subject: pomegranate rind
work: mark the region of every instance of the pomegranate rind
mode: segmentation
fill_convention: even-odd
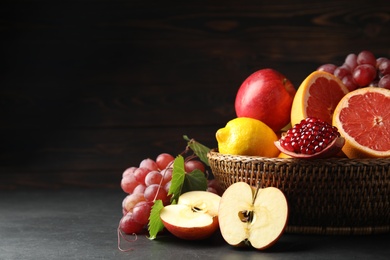
[[[345,143],[345,139],[342,137],[337,137],[331,142],[330,142],[326,148],[319,152],[311,155],[307,154],[297,153],[287,150],[283,147],[280,145],[280,141],[279,140],[274,142],[275,146],[280,150],[280,152],[292,157],[292,158],[311,159],[322,159],[334,157],[341,151]]]
[[[333,120],[332,124],[337,127],[340,133],[345,139],[345,144],[341,150],[349,159],[360,158],[383,158],[390,157],[390,90],[376,87],[360,88],[349,93],[342,98],[336,108],[333,116]],[[373,149],[375,147],[382,147],[381,150]],[[368,141],[365,136],[370,137]],[[356,98],[359,98],[358,102]]]
[[[310,117],[315,117],[321,119],[327,123],[332,124],[333,113],[335,108],[343,96],[344,97],[349,92],[348,88],[338,78],[332,74],[324,71],[315,71],[308,75],[304,80],[299,87],[294,97],[290,115],[291,121],[291,125],[294,125],[298,123],[303,119]]]

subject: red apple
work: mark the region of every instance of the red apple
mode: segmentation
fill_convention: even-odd
[[[205,191],[190,191],[180,195],[177,204],[166,205],[160,212],[160,217],[166,229],[176,237],[187,240],[198,240],[210,237],[219,227],[218,218],[218,208],[221,197],[213,193]]]
[[[276,243],[283,233],[287,224],[288,214],[288,207],[287,200],[282,191],[274,187],[261,188],[257,189],[244,182],[236,182],[227,188],[220,201],[218,216],[221,234],[227,243],[233,246],[251,246],[259,250],[263,250],[270,247]]]
[[[271,128],[277,133],[290,122],[290,113],[293,100],[296,90],[291,82],[283,75],[274,69],[267,68],[256,71],[244,80],[237,93],[235,101],[235,109],[237,117],[248,117],[260,120]]]

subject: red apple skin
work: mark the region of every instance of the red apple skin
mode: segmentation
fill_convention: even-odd
[[[282,74],[274,69],[267,68],[256,71],[243,81],[236,95],[235,104],[235,109],[237,117],[248,117],[260,120],[271,128],[277,133],[290,122],[290,115],[292,104],[296,91],[292,83]]]
[[[202,227],[193,227],[189,228],[177,226],[173,225],[162,220],[163,223],[165,228],[172,234],[177,237],[181,239],[188,240],[200,240],[205,239],[211,236],[219,227],[218,217],[216,215],[214,218],[213,216],[213,221],[210,225]]]

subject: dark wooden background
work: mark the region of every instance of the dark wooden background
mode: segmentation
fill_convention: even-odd
[[[277,69],[284,74],[298,87],[302,80],[321,64],[331,62],[341,64],[348,53],[368,49],[378,56],[390,57],[390,6],[387,1],[254,1],[183,1],[81,0],[75,1],[13,0],[0,3],[1,64],[0,81],[0,189],[84,187],[107,187],[118,188],[122,172],[126,167],[135,166],[144,158],[155,158],[160,152],[180,153],[187,145],[181,136],[185,134],[211,147],[216,147],[215,131],[235,116],[233,104],[236,92],[242,81],[254,71],[266,67]]]

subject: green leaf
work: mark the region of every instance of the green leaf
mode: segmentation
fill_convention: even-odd
[[[153,205],[151,211],[149,219],[148,227],[149,235],[149,239],[151,240],[155,239],[158,233],[163,230],[164,226],[161,220],[160,216],[160,212],[163,208],[164,207],[162,201],[160,200],[156,200]]]
[[[189,173],[185,173],[185,162],[183,157],[180,155],[175,158],[174,164],[171,183],[171,185],[167,195],[173,195],[171,199],[172,204],[176,203],[181,194],[189,191],[198,190],[207,190],[207,179],[204,173],[200,170],[196,169]]]
[[[207,154],[211,149],[202,144],[198,142],[193,139],[188,138],[188,136],[184,135],[183,137],[187,142],[188,140],[188,145],[194,152],[199,158],[202,162],[203,162],[208,166],[209,166],[208,157],[207,159]]]
[[[182,189],[182,193],[184,193],[188,191],[201,190],[205,191],[207,188],[207,179],[204,173],[201,171],[197,169],[196,169],[190,173],[186,174],[184,180]]]
[[[182,188],[184,181],[186,173],[185,172],[184,160],[183,156],[179,155],[175,158],[174,163],[172,175],[171,184],[170,188],[168,192],[168,195],[173,195],[171,199],[171,201],[177,201],[181,193]]]

